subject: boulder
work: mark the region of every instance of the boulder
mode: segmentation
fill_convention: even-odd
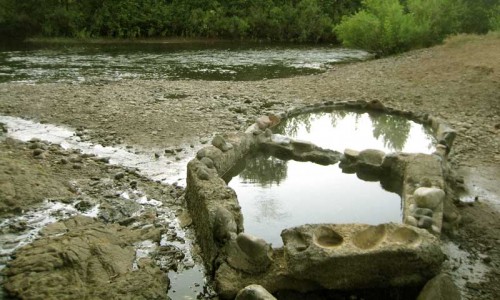
[[[166,291],[170,283],[162,270],[148,259],[136,260],[136,250],[132,245],[137,242],[150,239],[159,243],[160,237],[159,229],[141,230],[132,230],[115,224],[107,225],[87,217],[79,216],[52,225],[44,231],[43,237],[17,251],[14,260],[9,263],[5,273],[7,277],[3,285],[10,296],[25,299],[167,299]]]
[[[252,274],[256,274],[261,273],[267,270],[273,261],[272,256],[273,253],[271,245],[264,240],[245,233],[240,233],[235,240],[228,247],[228,256],[227,261],[233,268]]]
[[[445,274],[439,274],[427,283],[422,290],[418,296],[417,300],[460,300],[461,296],[459,291],[457,287],[449,276]]]
[[[421,187],[416,189],[413,195],[415,202],[419,208],[423,208],[434,209],[443,203],[445,196],[445,192],[441,189],[433,187]]]
[[[276,300],[276,298],[271,294],[263,287],[261,285],[253,284],[246,287],[239,292],[236,297],[235,300]]]
[[[354,289],[392,287],[423,284],[440,270],[444,257],[437,238],[425,230],[406,225],[402,225],[390,223],[373,226],[361,224],[325,224],[305,225],[284,230],[281,235],[284,242],[284,255],[289,274],[295,278],[314,282],[327,289]]]

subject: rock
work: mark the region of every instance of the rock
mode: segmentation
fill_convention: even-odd
[[[41,149],[38,148],[33,151],[33,156],[35,156],[35,157],[40,155],[45,152]]]
[[[421,187],[416,189],[413,196],[418,207],[425,208],[434,209],[438,207],[439,205],[443,203],[445,196],[445,192],[438,188],[430,187],[432,188],[425,187]]]
[[[192,219],[188,212],[189,211],[184,211],[178,216],[180,227],[183,228],[189,227],[192,223]]]
[[[406,225],[390,223],[373,226],[362,224],[316,224],[304,225],[283,230],[281,234],[284,244],[283,248],[286,267],[290,275],[295,278],[317,283],[327,289],[358,289],[374,287],[379,288],[393,286],[418,285],[423,284],[440,270],[444,257],[438,239],[425,230]]]
[[[10,262],[5,274],[4,287],[9,294],[22,299],[48,298],[55,299],[167,299],[168,279],[160,268],[151,263],[139,263],[137,270],[132,268],[136,255],[136,250],[132,245],[137,242],[149,239],[159,243],[160,237],[160,231],[146,233],[140,230],[131,230],[116,224],[106,225],[88,217],[78,216],[50,226],[43,237],[17,251],[15,259]]]
[[[352,149],[345,149],[344,154],[345,157],[350,160],[357,160],[359,156],[360,152]]]
[[[211,169],[215,167],[214,164],[213,160],[207,157],[203,157],[200,161],[206,166]]]
[[[421,228],[430,229],[432,228],[433,223],[433,219],[431,217],[423,216],[418,219],[418,221],[417,226]]]
[[[246,287],[239,292],[236,297],[235,300],[276,300],[276,298],[271,294],[263,287],[261,285],[253,284]]]
[[[385,111],[386,108],[385,107],[379,100],[373,100],[369,102],[368,102],[366,106],[367,109],[377,111]]]
[[[417,299],[418,300],[460,300],[461,296],[459,291],[457,287],[453,282],[449,275],[441,274],[435,277],[426,284],[420,293]]]
[[[226,142],[224,138],[222,136],[218,135],[217,135],[213,138],[212,143],[212,145],[217,148],[223,151],[224,152],[226,152],[234,147],[233,146],[231,143]]]
[[[316,147],[315,145],[311,143],[306,141],[296,140],[291,140],[291,144],[294,150],[300,153],[313,151]]]
[[[28,146],[29,149],[42,149],[42,146],[40,142],[32,142],[34,143],[30,143]]]
[[[255,237],[249,234],[242,233],[237,236],[236,241],[240,249],[248,256],[252,258],[260,258],[269,256],[271,248],[269,244],[264,240],[260,238]]]
[[[220,149],[224,146],[226,142],[225,140],[222,136],[218,135],[216,135],[212,140],[212,145]]]
[[[413,213],[414,216],[419,217],[423,216],[432,217],[433,215],[433,211],[431,209],[425,208],[416,208]]]
[[[378,180],[378,176],[382,169],[382,164],[384,160],[385,153],[383,151],[372,149],[365,149],[367,150],[360,151],[358,156],[357,163],[357,176],[365,180],[375,181]]]
[[[437,137],[439,137],[439,140],[443,140],[445,144],[447,147],[451,147],[456,136],[456,131],[444,124],[440,124],[438,128]]]
[[[214,217],[214,236],[216,240],[220,242],[224,242],[232,237],[230,236],[237,233],[237,225],[233,216],[230,211],[220,206],[219,205],[216,209]]]
[[[79,202],[75,205],[75,207],[76,209],[82,212],[84,212],[91,208],[92,208],[93,205],[89,201],[83,200]]]
[[[204,180],[209,180],[210,176],[210,175],[207,168],[203,167],[201,167],[197,169],[197,175],[199,179]]]
[[[166,154],[175,154],[175,150],[173,149],[165,149],[164,152]]]
[[[230,143],[225,143],[221,149],[224,152],[226,152],[232,149],[233,149],[233,145]]]
[[[115,174],[114,177],[116,180],[119,180],[125,177],[125,173],[123,172],[119,172]]]
[[[412,216],[407,216],[405,219],[405,224],[417,227],[418,226],[418,222],[416,218]]]
[[[272,122],[270,118],[267,116],[260,116],[256,121],[256,123],[258,127],[258,129],[263,130],[267,129],[267,128],[271,127]]]
[[[236,240],[231,243],[228,248],[228,254],[227,261],[233,268],[252,274],[258,274],[267,270],[270,266],[272,262],[272,250],[271,245],[264,240],[245,233],[241,233],[237,236]]]
[[[376,166],[381,166],[382,163],[384,158],[385,154],[383,151],[372,149],[365,149],[367,150],[360,151],[358,155],[358,158],[359,162],[367,165]]]

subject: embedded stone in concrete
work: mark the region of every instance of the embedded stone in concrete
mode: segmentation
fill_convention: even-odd
[[[365,149],[367,150],[360,151],[358,155],[358,162],[361,164],[374,167],[380,167],[383,161],[385,154],[384,152],[379,150],[373,149]]]
[[[255,123],[257,125],[256,127],[261,130],[264,130],[270,127],[273,127],[280,123],[281,119],[279,116],[273,115],[272,114],[267,116],[262,116],[258,118],[257,119]]]
[[[209,168],[214,168],[214,164],[213,160],[207,157],[202,157],[200,161],[204,164]]]
[[[223,207],[219,206],[215,209],[214,220],[214,236],[219,242],[223,242],[231,238],[234,234],[235,237],[237,233],[237,225],[235,220],[233,214]]]
[[[350,149],[345,149],[344,152],[344,156],[348,159],[353,160],[357,160],[359,156],[360,152],[356,150]]]
[[[384,105],[378,100],[372,100],[366,104],[366,109],[377,111],[385,111],[386,109]]]
[[[432,279],[426,284],[416,300],[460,300],[461,296],[459,291],[457,287],[449,276],[445,274],[440,274]]]
[[[456,136],[456,131],[444,124],[440,124],[438,127],[438,131],[437,134],[438,140],[444,140],[446,144],[446,146],[451,147]]]
[[[430,229],[432,228],[433,224],[433,219],[430,217],[425,216],[421,216],[418,220],[417,226],[421,228]]]
[[[295,151],[300,153],[301,152],[308,152],[313,151],[316,147],[315,145],[311,143],[306,141],[296,140],[291,140],[291,144]]]
[[[308,161],[324,165],[329,165],[337,163],[341,157],[339,152],[327,149],[323,149],[308,142],[300,141],[287,138],[285,139],[280,136],[272,135],[271,138],[260,142],[260,146],[262,150],[272,154],[281,159],[287,160],[292,159],[298,161]]]
[[[233,145],[232,144],[227,142],[222,136],[218,135],[217,135],[213,138],[212,143],[212,145],[221,150],[224,152],[228,152],[227,151],[232,149],[233,147]]]
[[[276,298],[263,287],[261,285],[253,284],[246,287],[239,292],[236,297],[235,300],[276,300]]]
[[[416,189],[413,196],[418,207],[422,208],[435,209],[438,205],[442,204],[445,196],[445,192],[438,188],[433,188],[421,187]]]
[[[240,233],[237,237],[235,241],[231,241],[227,248],[228,255],[227,262],[234,268],[245,272],[254,274],[257,273],[261,273],[268,269],[272,262],[272,247],[264,240],[245,233]]]
[[[410,226],[389,223],[378,226],[355,224],[336,225],[330,224],[306,225],[283,230],[282,235],[284,243],[285,258],[289,274],[298,279],[313,281],[328,289],[355,289],[364,288],[415,285],[424,284],[428,279],[437,274],[444,259],[443,254],[436,238],[427,231]],[[327,233],[329,237],[326,243],[318,242],[318,232]],[[297,247],[297,240],[302,244]],[[301,239],[296,238],[301,235]]]

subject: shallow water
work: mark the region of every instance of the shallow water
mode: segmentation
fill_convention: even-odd
[[[380,182],[370,182],[359,179],[355,174],[345,174],[337,165],[323,166],[307,162],[283,161],[274,157],[259,155],[247,160],[245,168],[241,173],[230,180],[229,185],[236,191],[243,215],[245,232],[261,237],[275,246],[282,246],[280,234],[283,229],[308,223],[362,223],[375,225],[389,222],[402,223],[401,197],[397,194],[383,189]],[[286,120],[274,131],[294,138],[311,142],[321,147],[342,152],[347,148],[360,151],[369,148],[382,150],[386,152],[400,151],[429,153],[434,151],[434,139],[429,131],[419,124],[400,117],[387,115],[338,111],[300,115]]]
[[[81,44],[18,44],[0,48],[0,82],[12,81],[33,82],[72,82],[76,83],[100,81],[114,81],[124,79],[191,79],[214,80],[258,80],[266,78],[277,78],[318,73],[323,71],[333,64],[367,59],[371,56],[363,51],[326,46],[288,45],[253,43],[218,42],[196,43],[135,43]]]
[[[187,161],[193,157],[195,149],[187,150],[186,158],[179,160],[163,157],[155,158],[153,150],[145,150],[141,153],[132,152],[124,146],[105,147],[87,142],[83,142],[75,135],[75,131],[67,127],[39,123],[10,116],[0,116],[0,122],[7,125],[9,137],[23,141],[27,141],[36,138],[56,144],[66,149],[79,149],[84,153],[93,154],[99,157],[109,158],[109,163],[137,169],[139,173],[148,178],[166,183],[176,183],[183,185],[185,181]],[[141,190],[127,190],[120,192],[120,198],[127,200],[133,200],[144,208],[156,206],[157,218],[163,224],[168,225],[167,232],[163,236],[160,245],[153,245],[148,240],[136,245],[138,258],[146,256],[160,246],[172,246],[182,250],[184,254],[183,265],[191,267],[175,272],[168,272],[171,277],[171,291],[176,291],[172,299],[195,299],[206,288],[206,283],[203,266],[196,264],[191,253],[192,241],[186,237],[186,231],[182,229],[172,209],[164,206],[162,202],[151,198]],[[16,233],[0,232],[0,271],[4,268],[12,253],[17,249],[39,237],[39,231],[49,224],[80,214],[96,217],[99,211],[98,205],[85,213],[78,211],[73,205],[65,204],[55,201],[46,201],[40,205],[16,217],[5,219],[0,222],[0,228],[8,228],[19,223],[27,223],[26,229]],[[171,241],[166,238],[170,235],[176,236],[176,240]],[[0,287],[3,280],[0,276]],[[4,295],[0,294],[0,298]]]
[[[36,138],[55,144],[59,144],[63,149],[77,149],[82,151],[82,153],[91,154],[104,158],[109,158],[109,163],[131,168],[136,168],[140,174],[155,181],[160,181],[164,183],[177,183],[184,186],[187,167],[187,163],[194,155],[196,147],[192,149],[189,145],[184,145],[184,157],[179,159],[175,157],[162,156],[158,157],[154,155],[162,149],[143,149],[139,152],[135,150],[128,149],[123,146],[105,146],[81,141],[73,129],[67,127],[48,124],[44,124],[20,118],[0,115],[0,122],[6,124],[9,129],[8,136],[25,142]],[[198,149],[202,145],[197,145]]]

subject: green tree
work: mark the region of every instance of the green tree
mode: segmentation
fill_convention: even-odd
[[[266,186],[270,186],[274,184],[279,185],[282,181],[286,179],[287,175],[287,165],[286,161],[281,160],[275,157],[261,154],[253,158],[248,159],[245,168],[240,174],[242,178],[253,183],[257,183],[264,187]]]

